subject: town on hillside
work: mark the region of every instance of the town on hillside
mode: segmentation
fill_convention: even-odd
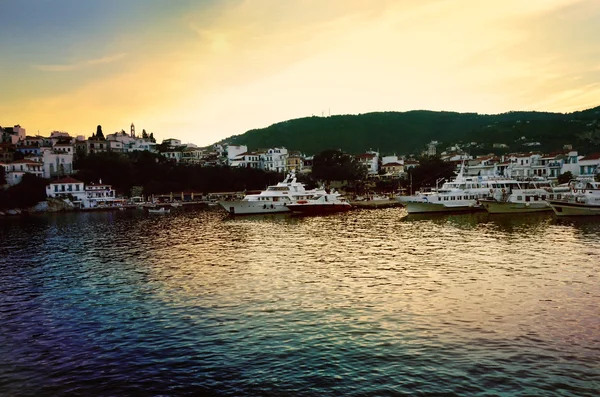
[[[310,174],[314,156],[307,156],[283,147],[251,150],[245,145],[216,144],[209,147],[199,147],[193,144],[183,144],[179,139],[165,139],[158,145],[152,134],[148,135],[144,130],[139,136],[133,123],[129,132],[121,131],[104,136],[99,125],[96,133],[87,139],[83,136],[72,137],[68,132],[53,131],[48,137],[27,135],[25,129],[19,125],[1,128],[0,163],[4,172],[3,184],[5,189],[19,184],[27,173],[47,180],[46,197],[57,198],[70,196],[81,208],[93,208],[101,205],[121,203],[129,192],[116,192],[111,185],[100,181],[86,184],[72,177],[77,171],[73,165],[77,159],[88,155],[108,152],[127,153],[146,151],[162,156],[172,162],[183,164],[191,164],[201,167],[223,166],[249,168],[286,174],[292,170],[300,174]],[[467,151],[455,145],[446,148],[438,154],[439,142],[431,141],[421,156],[438,156],[441,160],[457,165],[464,164],[466,175],[481,176],[508,175],[515,178],[538,178],[555,179],[568,172],[574,177],[583,176],[595,176],[600,170],[600,154],[581,155],[568,145],[553,153],[526,152],[495,155],[470,156]],[[420,165],[418,159],[405,156],[391,155],[382,156],[379,152],[370,150],[354,156],[355,161],[364,167],[368,179],[389,180],[406,180],[411,169]]]

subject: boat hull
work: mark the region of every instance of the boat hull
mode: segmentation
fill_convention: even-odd
[[[447,206],[443,204],[424,202],[405,202],[404,204],[408,213],[410,214],[425,213],[443,213],[466,212],[475,212],[484,210],[482,207],[475,205],[470,204]]]
[[[323,214],[339,212],[343,212],[352,209],[352,206],[347,204],[288,204],[287,208],[288,207],[292,212],[306,214]]]
[[[540,201],[532,203],[501,202],[493,200],[480,200],[481,206],[485,208],[488,212],[492,214],[511,213],[526,213],[537,212],[552,211],[552,209],[548,203],[544,201]]]
[[[548,201],[552,209],[557,216],[589,216],[600,215],[600,205],[591,205],[587,204],[579,203],[556,201]]]
[[[242,201],[220,201],[219,203],[229,214],[236,215],[253,215],[260,214],[283,213],[289,213],[290,211],[283,202],[268,203],[240,200]]]

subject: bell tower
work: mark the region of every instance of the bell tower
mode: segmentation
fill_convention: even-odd
[[[131,138],[136,138],[135,133],[135,127],[133,123],[131,125]]]

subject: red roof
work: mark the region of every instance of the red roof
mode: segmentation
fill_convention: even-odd
[[[392,163],[387,163],[382,165],[382,167],[395,166],[400,166],[404,165],[396,162],[390,162]]]
[[[592,160],[596,160],[600,159],[600,153],[593,153],[595,154],[591,154],[587,155],[578,161]]]
[[[71,177],[65,177],[51,182],[49,183],[52,184],[65,184],[84,183]]]
[[[11,164],[26,164],[41,165],[41,163],[29,160],[23,159],[19,160],[17,160],[12,162]]]

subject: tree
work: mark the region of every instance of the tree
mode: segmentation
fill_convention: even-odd
[[[452,179],[455,175],[455,168],[454,164],[442,160],[437,156],[427,156],[419,159],[419,166],[412,168],[408,170],[409,177],[404,181],[404,185],[412,187],[413,192],[419,190],[423,187],[435,187],[437,181],[441,179],[448,180]]]
[[[149,135],[149,138],[151,142],[156,143],[156,141],[154,137],[152,131]]]
[[[142,137],[143,139],[147,139],[148,137],[148,135],[145,129],[143,129],[142,132]]]
[[[46,188],[47,180],[29,173],[25,173],[20,183],[9,188],[6,191],[0,192],[0,207],[5,208],[25,208],[30,207],[46,199]]]
[[[141,186],[132,186],[131,191],[131,197],[141,197],[143,193],[143,187]]]
[[[559,184],[563,184],[567,183],[573,179],[573,176],[571,172],[570,171],[566,171],[565,173],[559,175],[557,179]]]
[[[355,157],[343,152],[340,150],[334,150],[330,149],[314,155],[312,174],[315,179],[327,181],[355,181],[360,180],[366,177],[367,171],[365,167],[361,165]]]
[[[98,125],[97,128],[95,137],[99,140],[103,140],[105,139],[104,134],[103,134],[101,125]]]

